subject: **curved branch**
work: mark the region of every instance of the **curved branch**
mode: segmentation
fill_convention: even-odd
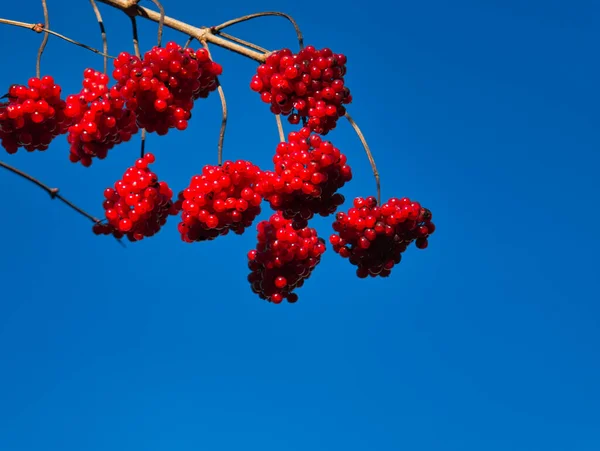
[[[366,154],[368,158],[376,181],[377,193],[377,197],[378,205],[381,205],[381,193],[379,172],[378,171],[373,156],[365,138],[362,132],[350,115],[346,111],[345,116],[348,121],[353,128],[360,140],[363,145]]]
[[[216,78],[218,85],[217,89],[220,97],[222,108],[222,120],[219,137],[218,148],[218,165],[221,166],[223,158],[223,147],[226,129],[228,116],[228,111],[227,107],[226,100],[223,89],[217,76]],[[202,41],[202,44],[208,53],[209,57],[212,62],[212,56],[209,48],[206,42]]]
[[[79,46],[102,56],[106,56],[108,58],[115,59],[115,57],[111,56],[85,44],[79,42],[58,33],[51,30],[45,28],[43,24],[39,23],[37,24],[33,24],[22,22],[5,19],[0,18],[0,24],[3,24],[15,26],[32,30],[38,33],[44,32],[48,34],[53,35],[70,43]]]
[[[266,59],[267,55],[245,47],[239,44],[227,40],[212,33],[210,28],[204,27],[196,27],[168,16],[164,16],[164,26],[178,31],[188,36],[192,36],[199,41],[205,41],[240,54],[256,61],[262,64]],[[137,5],[130,0],[96,0],[113,7],[119,9],[131,16],[139,16],[158,23],[162,20],[160,13]]]
[[[234,19],[228,21],[216,26],[210,28],[213,32],[218,32],[223,29],[236,24],[257,18],[262,17],[271,16],[275,16],[282,17],[286,19],[293,25],[296,32],[299,45],[300,49],[304,49],[303,35],[296,21],[289,15],[281,12],[271,11],[266,12],[262,12],[248,15]]]
[[[39,47],[37,56],[36,65],[36,77],[41,79],[41,61],[42,55],[48,41],[48,34],[45,34]],[[42,0],[42,4],[44,19],[44,28],[47,29],[49,28],[49,15],[46,0]]]
[[[102,39],[103,45],[104,61],[104,73],[107,73],[108,60],[107,56],[108,50],[107,37],[102,17],[100,12],[95,1],[96,0],[89,0],[94,12],[100,28]]]
[[[93,216],[71,202],[59,194],[59,188],[51,188],[47,185],[38,180],[30,175],[20,170],[1,161],[0,162],[0,166],[29,181],[33,183],[45,191],[50,195],[51,199],[58,199],[77,212],[90,220],[95,223],[100,223],[101,220]]]
[[[223,32],[216,32],[221,36],[229,40],[245,46],[266,54],[270,53],[270,51],[262,47],[247,41],[241,39]]]
[[[159,10],[160,14],[157,37],[157,47],[161,47],[163,31],[164,24],[165,12],[164,8],[161,3],[157,0],[151,0],[156,6]]]

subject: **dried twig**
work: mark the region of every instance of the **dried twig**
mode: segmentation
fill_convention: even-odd
[[[226,100],[223,89],[218,78],[216,78],[218,85],[217,89],[220,97],[222,108],[222,120],[219,137],[218,148],[218,163],[219,167],[222,163],[223,155],[223,147],[226,129],[228,116],[228,111],[227,107]],[[202,44],[209,54],[209,57],[212,61],[212,56],[209,48],[206,42],[202,42]]]
[[[377,193],[377,200],[379,205],[381,205],[381,193],[379,172],[378,171],[373,156],[362,132],[350,115],[346,111],[345,116],[348,121],[353,128],[360,140],[363,145],[366,154],[368,158],[376,181]]]
[[[303,35],[296,21],[289,15],[281,12],[270,11],[268,12],[262,12],[248,15],[231,20],[223,23],[217,26],[211,27],[211,30],[215,32],[219,32],[223,29],[230,26],[243,22],[257,18],[261,17],[272,16],[284,17],[293,25],[296,32],[299,45],[300,49],[304,48],[303,40]]]
[[[96,0],[89,0],[94,12],[100,28],[102,39],[103,44],[104,60],[104,73],[107,74],[108,60],[107,56],[108,50],[107,37],[102,17],[100,12],[95,1]]]
[[[280,114],[276,114],[275,117],[278,129],[279,136],[280,142],[284,142],[285,140],[285,134],[283,128],[283,126]]]
[[[45,28],[44,24],[39,23],[35,24],[28,23],[16,21],[5,19],[0,18],[0,24],[3,24],[15,26],[32,30],[38,33],[42,33],[43,32],[48,34],[53,35],[70,43],[79,46],[102,56],[105,56],[112,59],[116,58],[92,47],[88,46],[49,29]]]
[[[165,12],[164,8],[161,3],[157,0],[151,0],[157,7],[158,8],[160,12],[160,16],[158,28],[157,39],[157,47],[161,47],[163,31],[164,24]]]
[[[37,58],[36,63],[36,74],[37,78],[41,78],[41,61],[42,55],[47,43],[48,39],[48,34],[44,34],[42,41],[38,50]],[[42,0],[42,4],[44,19],[44,28],[47,29],[50,27],[49,22],[49,17],[47,5],[46,0]]]

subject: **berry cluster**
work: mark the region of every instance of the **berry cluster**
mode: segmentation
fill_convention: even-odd
[[[188,188],[180,193],[178,202],[181,206],[181,221],[178,227],[183,241],[188,242],[212,240],[221,235],[227,234],[230,230],[237,234],[242,234],[246,228],[250,226],[261,210],[260,205],[262,198],[255,190],[255,186],[262,174],[258,167],[247,161],[240,160],[235,162],[227,161],[221,166],[214,166],[208,165],[203,168],[202,174],[193,177]]]
[[[116,88],[109,91],[108,84],[109,76],[89,68],[84,71],[83,90],[77,95],[67,97],[66,115],[77,122],[69,128],[69,133],[67,139],[70,145],[70,161],[78,162],[87,167],[92,164],[92,158],[104,159],[111,148],[120,143],[129,141],[134,134],[138,132],[135,113],[125,107],[125,102]]]
[[[251,250],[248,254],[250,273],[248,277],[253,292],[257,293],[261,299],[265,299],[275,303],[280,303],[287,298],[288,302],[296,302],[298,298],[297,294],[292,292],[296,288],[301,287],[314,268],[320,261],[321,256],[325,251],[325,241],[317,236],[316,230],[308,227],[298,230],[293,228],[290,220],[285,219],[280,212],[275,212],[268,221],[263,221],[258,224],[258,243],[256,249]]]
[[[275,172],[266,172],[258,188],[273,209],[282,211],[285,218],[292,219],[296,228],[302,228],[307,226],[309,220],[316,214],[327,216],[333,213],[344,201],[344,197],[336,191],[352,178],[351,168],[346,163],[346,156],[339,151],[331,142],[323,140],[319,135],[311,134],[309,127],[304,127],[297,132],[291,132],[288,136],[288,141],[280,143],[273,158]]]
[[[30,152],[37,150],[46,151],[50,143],[56,136],[66,133],[71,121],[65,114],[66,103],[61,98],[61,89],[50,75],[39,78],[33,77],[28,80],[27,86],[21,85],[11,85],[8,94],[8,102],[0,103],[0,142],[9,154],[15,154],[20,146]]]
[[[218,82],[216,77],[222,73],[222,67],[211,60],[206,49],[193,50],[189,48],[184,49],[175,42],[170,42],[164,47],[154,47],[143,55],[143,60],[126,52],[122,52],[114,62],[113,78],[117,81],[116,87],[121,97],[126,100],[127,108],[135,111],[138,125],[150,132],[155,132],[160,135],[165,135],[171,127],[182,131],[187,128],[195,98],[206,98],[209,93],[217,88]]]
[[[287,48],[273,53],[258,68],[250,83],[251,90],[260,93],[262,101],[271,104],[272,113],[288,116],[288,121],[292,124],[298,124],[301,117],[304,123],[314,132],[324,135],[334,128],[339,117],[344,115],[346,111],[344,105],[351,103],[352,97],[349,90],[344,83],[344,76],[346,72],[346,57],[342,54],[335,54],[328,48],[318,50],[312,46],[308,46],[296,54]]]
[[[172,202],[173,192],[165,181],[159,182],[156,174],[150,171],[148,165],[155,161],[154,155],[149,153],[137,160],[134,166],[127,169],[122,178],[115,183],[114,188],[107,188],[104,193],[106,199],[103,204],[108,224],[95,224],[93,231],[98,234],[112,234],[118,238],[126,234],[131,241],[136,241],[155,235],[166,222],[168,215],[174,215],[178,214],[177,206]]]
[[[375,197],[359,198],[354,199],[354,207],[349,209],[348,213],[338,213],[332,228],[338,233],[330,235],[330,241],[335,252],[345,258],[349,258],[350,263],[358,267],[356,272],[358,277],[377,276],[388,277],[393,267],[401,261],[401,254],[405,251],[409,244],[416,240],[416,247],[422,249],[426,248],[428,243],[427,237],[435,231],[435,226],[431,221],[432,215],[428,209],[422,208],[420,204],[407,198],[398,199],[392,198],[378,208]]]

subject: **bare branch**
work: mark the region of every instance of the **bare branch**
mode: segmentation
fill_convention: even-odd
[[[95,1],[96,0],[89,0],[94,12],[98,22],[100,28],[102,39],[103,44],[104,60],[104,72],[106,75],[108,66],[108,60],[107,56],[108,50],[107,37],[102,17],[100,12]]]
[[[219,35],[229,40],[245,46],[266,54],[271,53],[266,49],[262,47],[252,43],[241,39],[223,32],[217,32]]]
[[[151,0],[157,7],[158,8],[160,12],[160,16],[158,29],[157,40],[157,47],[161,47],[163,31],[164,23],[165,12],[164,8],[161,3],[157,0]]]
[[[296,21],[290,15],[280,12],[272,11],[267,12],[262,12],[248,15],[225,22],[217,26],[211,28],[212,31],[217,32],[227,27],[243,22],[257,18],[261,17],[272,16],[284,17],[293,25],[296,32],[299,45],[300,49],[304,49],[303,35]]]
[[[104,53],[94,48],[87,45],[74,40],[44,27],[44,24],[39,23],[35,24],[28,23],[16,21],[5,19],[0,18],[0,24],[3,24],[15,26],[32,30],[38,33],[44,32],[48,34],[53,35],[70,43],[79,46],[102,56],[105,56],[112,59],[115,59],[115,57]]]
[[[58,199],[80,214],[84,216],[90,220],[95,223],[100,223],[101,220],[93,216],[60,195],[58,188],[51,188],[47,185],[38,180],[30,175],[20,170],[1,161],[0,162],[0,166],[29,181],[33,183],[44,190],[50,195],[51,199]]]
[[[261,63],[266,60],[267,55],[257,52],[225,39],[212,33],[210,29],[206,27],[196,27],[168,16],[164,16],[164,26],[174,29],[188,36],[192,36],[199,41],[205,41],[240,54]],[[131,16],[139,16],[158,23],[162,20],[160,13],[137,5],[137,1],[125,0],[98,0],[100,2],[121,10]]]
[[[37,58],[36,63],[36,74],[37,78],[41,78],[41,61],[42,55],[47,43],[48,39],[48,34],[44,34],[42,41],[38,50]],[[42,0],[42,5],[44,17],[44,28],[47,29],[50,27],[49,22],[49,15],[46,0]]]
[[[280,142],[284,142],[285,140],[285,134],[283,128],[281,117],[280,113],[275,115],[279,136]]]
[[[216,78],[218,85],[217,89],[220,97],[222,108],[222,120],[219,137],[218,148],[218,165],[221,166],[223,158],[223,147],[226,129],[228,116],[228,111],[227,107],[226,100],[223,89],[217,76]],[[209,48],[206,42],[202,42],[202,44],[208,53],[210,59],[212,60],[212,56]]]
[[[141,153],[140,158],[143,158],[145,154],[146,135],[146,129],[144,128],[142,128],[141,135]]]
[[[346,111],[345,116],[348,121],[353,128],[360,140],[363,145],[366,154],[368,158],[376,181],[377,193],[377,197],[378,205],[381,205],[381,193],[379,172],[378,171],[373,156],[364,136],[362,132],[358,126],[348,113]]]
[[[135,55],[139,58],[141,58],[141,55],[139,45],[139,41],[138,34],[136,17],[134,16],[130,16],[132,28],[132,36]]]

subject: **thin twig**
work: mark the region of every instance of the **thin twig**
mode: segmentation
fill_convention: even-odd
[[[165,12],[164,8],[161,3],[157,0],[151,0],[157,7],[159,9],[160,15],[159,23],[158,27],[157,42],[158,42],[157,47],[161,47],[163,31],[164,24]]]
[[[165,15],[164,18],[164,26],[178,31],[188,36],[192,36],[200,41],[206,41],[210,43],[237,53],[260,63],[262,63],[268,58],[266,54],[245,47],[241,45],[223,38],[214,34],[209,27],[196,27]],[[162,20],[159,12],[137,5],[137,0],[96,0],[100,2],[121,10],[130,16],[138,16],[158,23]]]
[[[228,39],[229,40],[256,50],[266,54],[271,53],[266,49],[262,47],[252,43],[248,41],[243,40],[232,35],[228,34],[224,32],[217,31],[216,33],[217,33],[224,38]]]
[[[95,1],[96,0],[89,0],[91,5],[93,9],[99,25],[101,33],[103,45],[104,59],[104,73],[107,74],[108,60],[107,56],[108,50],[107,37],[102,17],[100,12]]]
[[[190,36],[186,42],[183,48],[183,49],[187,49],[193,41],[195,38],[192,36]]]
[[[137,27],[136,16],[130,16],[132,28],[132,33],[133,43],[135,55],[139,58],[141,58],[140,50],[139,45],[138,32]]]
[[[141,135],[141,156],[139,157],[143,158],[145,154],[146,133],[146,129],[142,128]]]
[[[44,24],[39,23],[35,24],[28,23],[16,21],[5,19],[0,18],[0,24],[3,24],[15,26],[32,30],[38,33],[44,32],[48,34],[53,35],[70,43],[79,46],[102,56],[106,56],[108,58],[115,59],[115,57],[104,53],[94,48],[87,45],[74,40],[44,27]]]
[[[294,27],[296,32],[299,45],[300,49],[304,49],[303,35],[296,21],[289,15],[281,12],[270,11],[268,12],[262,12],[248,15],[225,22],[217,26],[211,28],[212,31],[217,32],[227,27],[256,18],[268,16],[274,16],[283,17],[287,19]]]
[[[285,134],[283,128],[283,126],[280,113],[275,115],[279,136],[280,142],[285,142]]]
[[[58,199],[80,214],[84,216],[90,220],[95,223],[100,223],[101,220],[93,216],[60,195],[58,188],[51,188],[47,185],[38,180],[30,175],[20,170],[1,161],[0,162],[0,166],[29,181],[33,183],[44,190],[50,195],[51,199]]]
[[[44,34],[42,41],[38,50],[37,58],[36,63],[36,74],[37,78],[41,78],[41,61],[42,55],[47,43],[49,37],[48,34]],[[42,0],[42,4],[44,19],[44,28],[47,29],[50,27],[49,22],[49,15],[46,0]]]
[[[226,100],[223,89],[217,76],[216,78],[218,85],[217,89],[220,97],[222,108],[222,121],[219,135],[218,150],[218,163],[219,167],[222,163],[223,157],[223,147],[226,129],[228,116],[228,112]],[[208,53],[210,59],[212,60],[212,56],[209,48],[206,42],[202,40],[202,44]]]
[[[381,205],[381,193],[379,172],[378,171],[373,156],[364,136],[362,132],[350,115],[346,111],[345,116],[346,118],[355,131],[361,142],[362,143],[372,168],[373,173],[376,181],[377,191],[377,197],[378,205]]]

